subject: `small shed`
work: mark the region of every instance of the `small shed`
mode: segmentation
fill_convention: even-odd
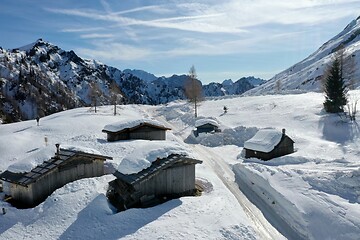
[[[244,143],[245,158],[252,158],[250,157],[258,158],[264,160],[270,160],[270,159],[290,154],[294,152],[294,141],[289,137],[285,133],[285,129],[282,130],[282,132],[271,129],[262,129],[257,132],[254,137]]]
[[[102,132],[107,133],[107,139],[109,142],[121,140],[137,139],[152,140],[166,140],[166,130],[172,130],[159,122],[154,120],[138,119],[139,120],[122,121],[111,124],[106,125],[102,131]]]
[[[10,197],[15,206],[22,207],[33,207],[45,200],[52,192],[68,183],[79,179],[91,177],[96,177],[104,175],[104,161],[107,159],[113,159],[110,157],[77,151],[58,148],[55,156],[32,169],[30,172],[12,172],[8,170],[0,174],[0,178],[3,182],[3,192]]]
[[[200,119],[195,122],[195,126],[196,130],[194,132],[195,136],[198,136],[199,133],[209,133],[220,132],[219,125],[217,121],[213,119],[209,119],[205,118],[206,119]]]
[[[144,207],[151,206],[162,201],[164,199],[170,199],[185,196],[195,195],[195,165],[203,162],[183,155],[173,154],[165,158],[158,159],[151,164],[151,166],[137,173],[129,174],[124,174],[117,171],[113,174],[118,178],[109,183],[109,187],[108,196],[110,200],[117,209],[121,211],[134,207]]]

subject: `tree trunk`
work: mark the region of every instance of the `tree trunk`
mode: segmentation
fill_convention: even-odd
[[[97,100],[95,96],[94,105],[95,109],[95,113],[97,113]]]
[[[197,118],[197,99],[195,96],[195,102],[194,100],[195,108],[195,118]]]

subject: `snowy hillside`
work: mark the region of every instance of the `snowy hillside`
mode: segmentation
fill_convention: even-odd
[[[58,189],[40,205],[32,209],[15,209],[5,202],[0,203],[8,212],[0,217],[0,239],[70,239],[213,239],[357,239],[360,234],[360,164],[358,158],[360,154],[360,134],[357,125],[323,112],[323,95],[317,92],[293,95],[280,95],[207,100],[201,103],[198,119],[207,118],[217,120],[222,131],[214,134],[200,134],[198,138],[191,137],[195,122],[192,105],[182,100],[158,106],[126,105],[119,107],[117,116],[113,116],[112,106],[102,106],[96,114],[89,108],[79,108],[54,114],[40,119],[40,127],[34,120],[0,126],[0,151],[2,155],[0,171],[4,171],[11,165],[35,155],[42,149],[55,149],[54,143],[90,148],[115,159],[106,162],[107,172],[112,172],[118,168],[123,159],[130,159],[138,149],[144,147],[143,141],[128,141],[107,143],[105,134],[101,132],[105,125],[128,119],[141,118],[152,118],[173,129],[167,133],[167,139],[184,148],[203,163],[196,166],[196,178],[206,188],[200,197],[185,197],[146,209],[132,209],[116,213],[105,197],[108,182],[115,178],[110,174],[102,177],[79,180]],[[242,153],[244,142],[254,136],[257,130],[269,127],[279,131],[283,128],[295,142],[295,153],[265,162],[254,159],[244,159]],[[223,112],[223,105],[228,106],[228,113]],[[360,95],[360,91],[352,91],[352,95]]]
[[[343,31],[342,31],[336,36],[321,46],[318,50],[302,61],[294,65],[271,78],[267,83],[256,88],[246,93],[248,95],[254,95],[274,93],[285,92],[294,92],[321,91],[321,82],[326,68],[331,61],[335,52],[343,45],[344,49],[345,62],[352,62],[352,65],[357,66],[360,64],[360,17],[347,25]],[[350,78],[357,80],[354,87],[359,87],[360,83],[358,80],[360,76],[360,68],[356,66],[354,70],[350,69],[346,81]]]

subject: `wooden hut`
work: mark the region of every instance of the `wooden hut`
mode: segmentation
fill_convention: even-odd
[[[10,196],[15,205],[21,207],[33,207],[45,200],[52,192],[68,183],[82,178],[95,177],[104,175],[104,160],[113,158],[105,156],[76,151],[62,149],[58,149],[55,156],[39,165],[29,172],[17,173],[9,171],[3,172],[0,176],[0,178],[3,182],[3,190],[6,195]]]
[[[211,133],[220,132],[219,125],[214,119],[200,119],[195,122],[195,128],[194,135],[197,136],[201,133]]]
[[[108,197],[113,204],[120,211],[133,207],[147,207],[163,201],[165,199],[169,199],[189,195],[193,195],[195,191],[195,164],[202,163],[202,161],[186,157],[185,155],[172,154],[166,158],[158,159],[151,164],[151,166],[137,173],[131,174],[123,174],[117,171],[113,174],[118,178],[109,183]]]
[[[285,133],[285,128],[280,132],[273,129],[264,129],[258,131],[253,138],[245,142],[244,146],[245,154],[245,158],[252,158],[250,157],[258,158],[264,160],[270,160],[270,159],[290,154],[294,152],[294,141],[289,137]]]
[[[110,142],[120,140],[138,139],[151,140],[166,140],[166,130],[171,130],[159,122],[154,120],[138,119],[140,120],[124,121],[119,122],[112,124],[106,125],[102,131],[102,132],[107,133],[107,140]]]

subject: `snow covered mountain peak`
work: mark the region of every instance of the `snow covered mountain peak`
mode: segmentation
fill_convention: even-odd
[[[204,94],[206,96],[219,96],[234,95],[238,95],[242,94],[247,91],[266,82],[265,80],[258,78],[256,78],[251,76],[249,77],[243,77],[234,82],[231,79],[225,80],[221,83],[214,83],[214,82],[207,85],[203,86]]]
[[[351,29],[355,27],[359,27],[360,23],[360,15],[358,18],[353,20],[345,27],[343,31],[345,31],[345,32],[350,30],[351,32]]]
[[[50,45],[50,43],[43,41],[40,37],[39,39],[32,43],[18,48],[17,49],[21,51],[29,51],[34,48],[34,47],[39,45],[48,44]]]
[[[155,76],[155,75],[142,70],[134,69],[126,69],[122,71],[127,74],[131,74],[147,82],[151,82],[157,79],[158,77]]]
[[[222,83],[222,85],[233,85],[234,81],[233,83],[232,79],[227,79],[226,81],[225,79]]]

